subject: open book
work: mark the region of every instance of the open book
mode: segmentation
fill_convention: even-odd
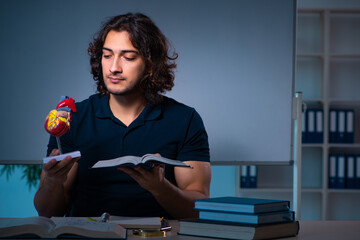
[[[139,228],[144,229],[152,229],[161,228],[161,222],[160,217],[137,217],[117,216],[110,216],[108,222],[119,224],[121,226],[128,229],[135,229]]]
[[[126,229],[118,224],[109,222],[101,222],[91,221],[84,218],[74,218],[70,217],[58,218],[34,217],[27,217],[25,218],[0,218],[0,238],[13,237],[19,238],[21,237],[28,238],[33,237],[48,238],[71,237],[98,238],[109,238],[126,239]]]
[[[190,165],[178,160],[174,160],[166,158],[153,154],[147,154],[141,157],[133,156],[126,156],[113,159],[109,160],[102,160],[97,162],[92,168],[102,168],[107,167],[122,166],[126,166],[130,167],[140,165],[145,167],[150,167],[154,164],[166,164],[176,166],[186,167],[190,167]]]

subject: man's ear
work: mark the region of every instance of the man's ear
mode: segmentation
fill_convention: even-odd
[[[147,73],[146,75],[151,78],[153,75],[153,65],[151,60],[150,59],[147,61],[146,68]]]

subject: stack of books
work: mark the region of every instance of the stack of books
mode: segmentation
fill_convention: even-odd
[[[294,212],[290,210],[290,202],[283,200],[262,199],[252,198],[230,197],[220,197],[216,198],[200,199],[195,200],[195,209],[199,211],[199,219],[188,219],[180,220],[180,225],[179,234],[195,236],[211,237],[225,239],[270,239],[284,237],[297,236],[299,229],[299,224],[294,217]]]

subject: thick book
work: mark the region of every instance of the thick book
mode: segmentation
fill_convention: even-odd
[[[255,225],[241,224],[229,223],[213,221],[209,221],[198,219],[194,219],[192,220],[180,220],[179,234],[184,235],[204,237],[210,237],[224,239],[246,239],[250,240],[255,239],[270,239],[296,236],[299,231],[299,222],[297,221],[282,223],[273,224]]]
[[[263,199],[255,198],[230,197],[218,197],[214,198],[199,199],[195,200],[195,210],[206,210],[223,211],[245,213],[253,213],[251,214],[270,212],[281,211],[285,211],[290,209],[290,201],[284,200]]]
[[[294,221],[294,211],[271,212],[254,214],[242,213],[225,212],[201,210],[199,213],[199,219],[210,220],[221,221],[241,223],[252,224],[265,224],[272,223],[285,222]]]
[[[131,167],[136,166],[152,167],[154,163],[155,164],[164,164],[183,167],[190,167],[190,165],[178,160],[174,160],[166,158],[153,154],[147,154],[141,157],[135,156],[126,156],[115,158],[116,159],[104,160],[99,161],[91,168],[102,168],[106,167],[125,166]]]
[[[40,238],[61,238],[65,237],[100,238],[109,238],[126,239],[126,229],[119,225],[120,224],[105,222],[98,222],[80,218],[66,218],[68,217],[54,219],[43,217],[27,217],[25,218],[0,218],[0,238],[31,238],[35,237]]]
[[[107,222],[118,224],[123,227],[127,229],[156,229],[161,228],[161,224],[162,222],[160,217],[137,217],[121,216],[109,215]],[[88,219],[86,220],[97,221],[102,221],[104,217],[100,216],[102,217],[78,217],[76,218]],[[62,219],[62,217],[53,217],[51,218],[55,223],[58,221]]]
[[[160,217],[137,217],[117,216],[110,216],[108,222],[119,224],[121,226],[128,229],[135,229],[139,228],[144,229],[154,229],[161,228],[161,221]]]

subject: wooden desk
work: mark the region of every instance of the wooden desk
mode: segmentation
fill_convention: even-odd
[[[282,238],[282,240],[292,240],[296,239],[307,240],[360,240],[360,221],[300,221],[300,230],[298,236],[289,238]],[[169,222],[173,229],[171,232],[168,232],[166,237],[150,237],[147,239],[156,240],[164,239],[165,238],[175,240],[188,240],[192,239],[205,240],[209,240],[209,238],[196,237],[179,235],[177,234],[179,227],[179,222],[174,220]],[[130,230],[128,230],[128,240],[139,239],[137,240],[144,239],[144,237],[134,236]]]

